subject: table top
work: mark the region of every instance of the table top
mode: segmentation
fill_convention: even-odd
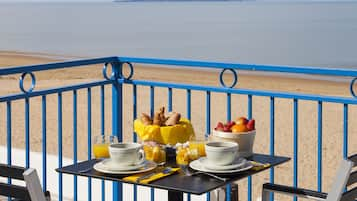
[[[213,190],[224,186],[234,181],[242,179],[260,172],[288,161],[291,159],[287,157],[277,156],[273,156],[261,154],[252,154],[254,155],[246,159],[262,163],[270,163],[271,167],[266,167],[259,170],[249,170],[233,174],[225,175],[228,179],[228,180],[224,182],[205,175],[185,176],[186,175],[182,172],[177,173],[152,182],[148,184],[141,184],[133,182],[124,181],[121,179],[129,175],[123,175],[107,174],[99,172],[93,169],[86,172],[80,172],[88,169],[101,160],[96,159],[80,162],[76,164],[71,165],[56,169],[57,172],[88,177],[108,180],[134,184],[173,191],[177,191],[181,192],[194,194],[199,195]]]

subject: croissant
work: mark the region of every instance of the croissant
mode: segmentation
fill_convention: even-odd
[[[170,114],[170,117],[166,120],[165,124],[168,126],[172,126],[178,124],[180,120],[181,116],[180,113],[174,112],[173,112],[171,116]]]
[[[141,116],[141,121],[142,121],[144,125],[151,125],[153,123],[151,118],[148,114],[144,113],[142,113]]]

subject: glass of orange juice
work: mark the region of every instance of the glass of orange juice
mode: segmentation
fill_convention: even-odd
[[[110,136],[100,135],[94,137],[93,148],[93,153],[95,158],[109,158],[109,145],[114,143],[118,143],[118,139],[117,136]]]
[[[157,145],[144,144],[143,147],[145,154],[147,160],[153,161],[159,165],[164,165],[166,162],[166,154],[165,147],[162,145],[157,144]]]
[[[193,141],[189,141],[189,149],[191,150],[195,150],[195,148],[198,152],[199,157],[203,157],[206,156],[205,147],[206,141],[200,140],[195,140]]]

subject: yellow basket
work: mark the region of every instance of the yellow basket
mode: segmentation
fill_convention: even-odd
[[[134,130],[142,141],[154,141],[163,144],[169,144],[174,145],[177,143],[183,143],[188,141],[194,139],[195,134],[192,126],[189,120],[184,118],[181,118],[178,124],[173,126],[160,126],[162,127],[155,125],[144,125],[141,120],[138,119],[134,121]]]

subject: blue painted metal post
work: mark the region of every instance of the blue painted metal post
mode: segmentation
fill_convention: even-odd
[[[168,112],[172,112],[172,88],[168,88]]]
[[[58,93],[58,166],[60,169],[63,165],[62,157],[62,93]],[[62,173],[59,173],[58,178],[59,176],[59,201],[62,201],[63,199],[63,178]]]
[[[210,133],[211,125],[211,92],[207,91],[206,92],[206,134],[205,134],[207,139],[209,134]],[[206,193],[206,200],[209,201],[210,201],[210,193]]]
[[[29,168],[30,166],[30,117],[29,115],[30,111],[29,100],[27,97],[25,100],[25,141],[26,157],[25,156],[26,164],[26,168]]]
[[[91,130],[92,126],[91,127],[92,121],[92,117],[91,100],[91,88],[88,88],[87,91],[87,99],[88,103],[87,107],[88,112],[87,117],[88,122],[87,123],[87,149],[88,147],[87,159],[90,160],[91,158],[91,145],[92,147],[91,138],[91,134],[92,134]],[[91,178],[88,178],[88,201],[91,201],[92,199],[92,182]]]
[[[123,92],[122,91],[122,84],[118,82],[118,80],[116,79],[122,78],[122,64],[118,62],[113,62],[112,65],[112,70],[114,75],[113,79],[117,80],[112,84],[112,135],[116,135],[117,136],[119,141],[121,142],[122,140],[122,115],[123,110],[122,105],[123,101],[122,96]],[[122,188],[122,184],[117,182],[113,182],[113,201],[122,201],[122,197],[123,193]]]
[[[153,118],[154,115],[155,107],[155,89],[152,85],[150,88],[150,114]],[[155,197],[154,199],[155,195],[155,191],[154,188],[151,188],[150,191],[151,196],[150,194],[151,199],[149,200],[154,201]]]
[[[191,119],[191,90],[188,89],[186,92],[187,97],[186,95],[187,112],[187,117],[190,121]],[[187,201],[191,201],[191,194],[189,193],[187,193]]]
[[[74,164],[77,164],[77,116],[77,90],[74,90],[73,93],[73,160]],[[77,188],[78,190],[77,180],[77,176],[74,176],[74,182],[73,180],[74,190],[74,198],[73,196],[74,201],[77,201],[78,199],[78,195]]]
[[[105,136],[105,89],[104,85],[101,85],[100,90],[100,107],[101,115],[100,113],[101,121],[101,135]],[[105,180],[102,180],[101,183],[101,187],[102,201],[105,201]]]
[[[134,121],[137,117],[137,86],[135,85],[133,85],[133,119]],[[133,191],[134,197],[134,201],[137,201],[137,185],[134,184]],[[137,135],[134,131],[133,133],[133,141],[136,142],[137,142]]]
[[[318,165],[317,185],[318,191],[320,191],[321,193],[322,187],[322,101],[318,101],[318,148],[317,153],[318,151],[318,156],[317,158],[318,162],[317,167]]]
[[[274,97],[270,97],[270,155],[274,156],[275,152],[275,101]],[[274,167],[270,168],[270,183],[274,183]],[[274,199],[274,194],[272,193],[270,193],[270,201],[273,201]]]
[[[348,155],[348,105],[346,104],[344,104],[344,109],[343,126],[343,158],[346,159],[347,159]]]
[[[247,197],[248,195],[248,201],[251,201],[252,199],[252,176],[249,176],[248,178],[248,182],[247,186],[248,188],[247,195],[248,193]],[[248,95],[248,119],[251,119],[252,117],[252,95]]]
[[[294,155],[293,164],[294,165],[293,170],[293,185],[294,187],[298,187],[298,100],[296,99],[294,99],[293,110],[294,114],[293,112],[294,128],[293,133],[294,141],[293,150]],[[297,196],[294,196],[292,200],[297,201]]]
[[[227,111],[226,115],[227,115],[226,117],[227,121],[231,121],[231,93],[227,93]],[[229,185],[226,185],[226,201],[231,201],[231,184],[227,184]]]
[[[191,119],[191,90],[188,89],[186,93],[187,95],[186,101],[187,103],[187,117],[190,121]]]
[[[42,187],[44,192],[46,191],[47,187],[47,145],[46,147],[47,139],[47,119],[46,100],[46,96],[42,96],[42,174],[43,180]]]
[[[137,117],[137,85],[133,85],[133,119],[134,121]],[[133,141],[136,142],[137,142],[137,136],[135,132],[133,134]]]
[[[12,164],[12,135],[12,127],[11,118],[12,120],[11,111],[11,102],[7,102],[7,164],[10,165]],[[11,178],[8,178],[8,184],[11,184]],[[11,200],[11,198],[8,198],[8,200]]]

